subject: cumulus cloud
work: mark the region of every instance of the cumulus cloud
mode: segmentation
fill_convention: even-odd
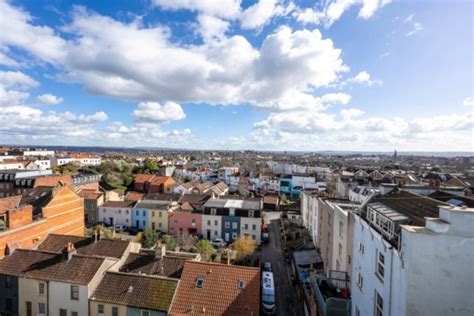
[[[197,18],[198,22],[198,26],[197,30],[205,42],[209,42],[213,40],[220,40],[224,38],[227,31],[229,29],[230,23],[217,17],[212,16],[204,14],[200,14]]]
[[[295,8],[294,4],[290,2],[288,5],[279,4],[279,0],[259,0],[254,4],[243,11],[240,18],[241,22],[241,27],[244,29],[257,29],[262,27],[270,22],[273,17],[287,15],[291,13]]]
[[[371,75],[366,71],[361,71],[355,76],[346,80],[346,81],[341,82],[341,86],[356,84],[364,84],[370,86],[377,85],[381,85],[383,81],[379,80],[375,80],[371,79]]]
[[[180,1],[172,0],[152,0],[153,4],[163,9],[174,10],[189,10],[204,13],[208,15],[231,19],[239,16],[241,9],[240,4],[241,0],[219,0],[218,5],[212,1],[178,0]]]
[[[0,107],[3,107],[16,105],[21,104],[26,100],[28,99],[30,95],[26,92],[13,90],[9,90],[5,89],[1,84],[0,87]]]
[[[186,117],[184,112],[182,108],[179,104],[172,102],[168,102],[163,105],[157,102],[143,102],[138,105],[137,109],[133,111],[132,115],[137,122],[144,123],[160,123],[183,119]]]
[[[29,76],[21,72],[17,71],[0,71],[0,85],[3,85],[4,87],[11,88],[27,89],[29,88],[36,87],[40,84],[38,82]]]
[[[59,104],[63,102],[63,98],[59,97],[49,93],[45,94],[37,96],[37,99],[41,104],[46,105],[55,105]]]

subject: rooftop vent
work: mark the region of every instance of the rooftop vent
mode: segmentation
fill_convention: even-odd
[[[130,285],[127,291],[127,293],[132,293],[134,289],[133,286]]]

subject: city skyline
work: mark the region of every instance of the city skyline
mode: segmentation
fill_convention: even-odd
[[[317,3],[310,1],[221,1],[219,7],[201,2],[156,0],[107,4],[89,1],[55,3],[0,0],[0,51],[0,144],[183,148],[192,149],[239,149],[306,151],[340,150],[351,151],[473,151],[472,3],[466,1],[444,4],[440,2],[332,1]]]

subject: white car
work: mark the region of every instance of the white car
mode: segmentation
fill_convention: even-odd
[[[214,239],[213,239],[211,243],[214,247],[218,248],[222,247],[226,245],[226,242],[221,238],[216,238]]]

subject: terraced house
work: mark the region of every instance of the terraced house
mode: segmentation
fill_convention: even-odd
[[[261,199],[250,199],[240,198],[220,197],[222,198],[208,200],[204,205],[204,209],[202,221],[203,226],[202,230],[204,237],[210,239],[218,237],[222,238],[227,242],[231,242],[238,238],[238,236],[245,234],[251,236],[258,246],[261,242],[261,217],[262,203]]]

